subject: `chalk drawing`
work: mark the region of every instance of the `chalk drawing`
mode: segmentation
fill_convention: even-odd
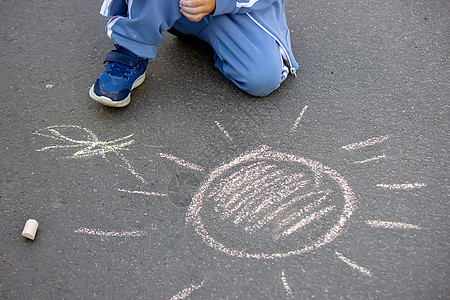
[[[154,192],[138,191],[133,191],[119,188],[118,191],[133,194],[139,194],[149,196],[155,196],[162,197],[167,196],[167,194]]]
[[[128,150],[126,147],[134,143],[134,140],[129,139],[133,136],[133,134],[120,138],[109,141],[101,141],[91,130],[75,125],[59,125],[55,126],[51,126],[34,132],[34,134],[50,138],[62,143],[37,149],[37,151],[43,151],[57,149],[69,149],[74,148],[78,150],[68,158],[81,158],[99,156],[107,160],[106,154],[111,153],[115,154],[125,165],[123,167],[133,174],[137,178],[144,183],[147,181],[137,172],[131,164],[120,151]],[[74,138],[68,137],[69,134],[75,137]],[[63,131],[67,131],[68,132],[63,134]],[[85,139],[78,139],[82,137]]]
[[[391,190],[406,190],[420,188],[427,186],[425,183],[407,183],[405,184],[377,184],[378,187],[380,187]]]
[[[126,231],[122,232],[110,231],[103,231],[98,229],[80,228],[73,231],[76,233],[81,233],[91,235],[109,237],[139,237],[147,235],[146,232],[142,231]]]
[[[292,289],[290,287],[287,281],[286,275],[285,274],[283,269],[281,279],[287,295],[290,297],[294,296],[293,295]]]
[[[344,230],[355,209],[357,200],[352,190],[343,176],[336,171],[317,161],[277,151],[267,146],[263,145],[253,150],[248,151],[213,169],[206,177],[202,183],[176,186],[176,191],[190,187],[194,188],[193,196],[186,213],[186,222],[192,225],[200,238],[209,246],[216,250],[235,257],[254,259],[277,259],[312,252],[334,241]],[[66,143],[42,148],[38,151],[62,148],[82,148],[73,154],[71,158],[94,156],[98,155],[105,158],[105,154],[111,152],[116,154],[124,161],[126,166],[136,177],[140,176],[125,159],[120,152],[133,143],[132,135],[102,143],[90,130],[73,125],[47,127],[45,132],[35,133]],[[73,232],[106,237],[138,237],[148,235],[143,231],[103,231],[98,229],[80,228]],[[420,229],[419,226],[405,223],[374,220],[366,220],[366,224],[374,228],[395,229]],[[348,151],[360,149],[386,141],[390,136],[378,136],[364,141],[350,144],[340,147]],[[159,153],[160,157],[171,161],[183,167],[204,173],[206,168],[166,153]],[[372,273],[335,250],[336,256],[348,266],[371,278]],[[406,184],[378,184],[377,186],[391,190],[403,190],[424,187],[424,183],[408,183]],[[204,281],[185,288],[170,299],[176,300],[188,298],[194,291],[203,287]],[[68,138],[59,131],[63,129],[77,129],[87,135],[84,140]],[[169,194],[118,188],[119,192],[132,194],[163,197]],[[283,269],[281,279],[287,297],[294,297]],[[291,130],[296,131],[308,107],[305,105]],[[377,161],[387,157],[383,155],[352,163],[361,164]],[[219,122],[215,121],[216,125],[229,140],[233,141],[232,137]]]
[[[180,165],[191,169],[197,171],[203,172],[204,170],[204,168],[195,164],[188,162],[180,158],[170,155],[171,154],[160,153],[160,157],[165,158],[174,162]]]
[[[221,124],[217,121],[215,121],[216,124],[220,130],[224,133],[227,138],[231,141],[233,140],[231,136],[230,135]]]
[[[204,242],[213,248],[233,256],[258,259],[272,259],[286,257],[312,251],[334,240],[341,232],[354,210],[356,199],[350,187],[342,176],[330,168],[315,161],[275,151],[264,145],[252,151],[247,152],[212,171],[194,196],[186,216],[186,221],[194,226],[196,231],[202,238]],[[227,241],[220,241],[220,232],[228,229],[236,234],[231,245],[226,245]],[[287,238],[295,235],[302,243],[279,243],[279,238]],[[312,226],[320,221],[322,226]],[[268,245],[271,252],[264,252]],[[215,218],[219,212],[221,219]]]
[[[378,136],[380,137],[376,137],[368,139],[364,141],[350,144],[340,147],[348,151],[359,149],[381,143],[389,139],[391,137],[387,136]]]
[[[352,268],[370,277],[372,276],[371,272],[367,269],[358,265],[354,262],[344,256],[340,253],[336,251],[335,252],[339,259],[340,259]]]
[[[292,206],[299,201],[308,197],[312,197],[326,193],[323,191],[315,193],[309,193],[296,197],[289,201],[284,203],[276,209],[263,216],[257,220],[252,222],[254,223],[244,228],[247,232],[253,232],[279,216],[284,210],[288,209]],[[320,198],[309,204],[303,208],[298,211],[293,213],[287,217],[283,220],[279,222],[279,226],[282,226],[292,221],[297,217],[299,217],[315,208],[319,207],[323,200],[327,197],[329,193],[327,195]]]
[[[383,155],[370,158],[365,160],[359,161],[352,162],[355,164],[362,164],[378,160],[386,158],[386,157],[383,153]]]
[[[186,221],[194,226],[196,232],[208,246],[231,256],[254,259],[277,259],[312,252],[331,242],[342,233],[356,206],[356,197],[344,178],[336,171],[316,161],[276,151],[267,146],[263,145],[253,150],[246,152],[212,170],[200,185],[189,206],[186,216]],[[379,228],[420,229],[417,225],[403,223],[372,220],[365,222],[370,226]],[[349,151],[365,148],[388,140],[390,136],[379,136],[341,147]],[[373,276],[370,271],[335,251],[337,257],[347,265],[367,276]],[[188,168],[204,172],[204,168],[167,154],[160,155]],[[400,185],[377,185],[389,189],[405,189],[422,187],[426,184],[415,183]],[[281,279],[288,297],[293,294],[283,269]],[[352,163],[361,164],[377,161],[386,158],[385,154]],[[297,129],[306,110],[305,106],[290,131]],[[223,126],[216,121],[218,128],[231,140]]]
[[[299,125],[302,118],[308,107],[306,104],[300,113],[299,117],[296,119],[295,123],[291,129],[291,133],[292,132],[296,131]]]
[[[305,226],[327,214],[331,211],[335,209],[335,206],[329,206],[317,212],[315,212],[308,216],[304,218],[297,223],[288,228],[276,237],[277,239],[281,236],[286,236],[290,235],[301,228]]]
[[[200,288],[204,285],[204,282],[199,283],[201,284],[194,284],[184,289],[172,297],[171,300],[179,300],[184,299],[190,295],[191,293]]]
[[[366,223],[371,226],[374,227],[384,228],[395,229],[399,228],[402,229],[414,229],[418,230],[421,228],[418,226],[414,225],[405,223],[397,222],[393,222],[374,220],[367,220]]]
[[[244,220],[253,221],[255,216],[259,212],[264,212],[275,203],[290,196],[306,185],[310,181],[306,180],[293,182],[298,176],[295,174],[288,177],[286,181],[279,180],[285,176],[280,176],[280,178],[270,179],[269,183],[262,184],[263,188],[267,186],[269,190],[266,191],[257,186],[253,188],[253,192],[246,196],[245,200],[240,202],[246,204],[235,215],[234,223],[239,224]],[[255,195],[262,195],[262,192],[267,197],[252,209],[259,197]],[[275,185],[280,183],[284,185],[277,191]],[[254,182],[257,184],[260,182]]]

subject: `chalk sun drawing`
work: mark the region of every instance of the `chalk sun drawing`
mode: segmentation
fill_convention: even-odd
[[[253,259],[278,259],[314,251],[336,239],[343,231],[356,207],[357,199],[345,178],[336,171],[317,161],[277,151],[265,145],[250,150],[212,170],[200,186],[187,210],[186,221],[194,226],[196,232],[208,246],[231,256]],[[405,223],[377,220],[368,220],[364,223],[374,228],[412,230],[420,230],[419,226]],[[389,135],[370,138],[340,147],[348,151],[357,151],[390,140]],[[359,265],[339,252],[335,251],[336,258],[343,262],[351,268],[371,278],[374,274],[368,269]],[[205,168],[169,154],[161,153],[160,157],[165,158],[186,168],[204,173]],[[386,189],[399,189],[404,190],[425,187],[424,183],[412,184],[377,184]],[[281,276],[281,281],[288,297],[294,296],[283,269]],[[304,106],[290,131],[295,132],[299,126],[308,106]],[[387,158],[385,154],[354,162],[356,164],[363,164]],[[216,120],[216,124],[229,141],[233,141],[232,135]],[[182,290],[179,295],[184,295]]]
[[[209,176],[201,185],[188,210],[186,220],[194,226],[196,231],[202,238],[205,243],[216,249],[233,256],[249,258],[264,259],[282,258],[315,250],[332,241],[339,235],[354,211],[356,199],[354,194],[344,178],[337,172],[319,162],[275,151],[265,145],[240,156],[212,171]],[[234,233],[233,246],[227,246],[221,239],[221,233],[225,228]],[[296,243],[286,243],[281,241],[288,238],[296,239]],[[322,222],[323,226],[312,226],[318,222]],[[218,212],[221,216],[220,221],[215,217]],[[266,248],[272,249],[266,252]]]
[[[135,169],[122,153],[122,151],[129,149],[125,148],[135,142],[131,138],[133,134],[120,138],[108,141],[102,141],[89,129],[76,125],[60,125],[58,126],[51,126],[38,130],[34,134],[50,138],[59,142],[59,144],[49,146],[36,150],[39,151],[44,151],[58,149],[69,149],[73,148],[77,150],[68,158],[78,158],[99,156],[107,160],[106,154],[113,153],[121,160],[124,165],[122,166],[130,172],[143,183],[147,182]]]
[[[333,169],[317,161],[275,150],[264,144],[250,151],[245,152],[215,168],[208,175],[205,167],[167,153],[160,153],[159,157],[181,166],[207,175],[192,198],[186,213],[186,221],[193,226],[195,231],[206,244],[216,250],[236,257],[258,260],[271,260],[280,259],[315,251],[325,245],[332,243],[344,230],[356,208],[357,200],[353,191],[343,176]],[[81,148],[72,154],[71,158],[98,156],[105,158],[106,153],[114,153],[125,162],[126,168],[140,180],[145,182],[120,152],[133,143],[132,135],[110,141],[101,141],[90,130],[74,125],[48,127],[35,133],[64,143],[41,148],[37,151],[65,148]],[[74,232],[109,237],[145,237],[147,233],[140,231],[116,232],[97,229],[79,228]],[[420,230],[420,227],[412,224],[382,220],[366,220],[364,224],[376,228],[395,230]],[[348,151],[356,151],[390,140],[389,135],[370,138],[340,147]],[[336,258],[354,270],[370,278],[374,275],[370,270],[359,265],[339,252],[335,251]],[[376,186],[389,190],[406,190],[425,187],[424,183],[378,184]],[[184,300],[197,290],[203,288],[205,281],[185,288],[171,298]],[[281,270],[281,282],[287,297],[295,297],[295,290],[290,286],[284,270]],[[165,193],[117,189],[119,192],[144,196],[167,197]],[[82,140],[67,137],[60,132],[64,129],[80,130],[86,137]],[[308,107],[304,106],[290,131],[295,132],[299,127]],[[232,135],[226,130],[224,125],[216,121],[217,126],[229,141],[233,141]],[[386,158],[384,154],[353,163],[364,164]]]

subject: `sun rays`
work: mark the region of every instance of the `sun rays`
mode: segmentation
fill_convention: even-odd
[[[331,245],[336,238],[345,233],[345,227],[355,211],[358,200],[343,175],[331,168],[317,161],[275,150],[265,145],[261,145],[212,168],[166,153],[158,153],[159,158],[201,174],[204,178],[188,206],[186,213],[186,222],[192,226],[195,232],[209,247],[231,256],[256,260],[280,259],[315,251],[325,245]],[[57,144],[41,148],[36,151],[65,150],[76,150],[68,157],[74,159],[100,157],[107,159],[107,154],[114,154],[119,158],[125,168],[142,183],[146,181],[123,154],[134,143],[133,134],[108,141],[101,141],[91,130],[75,125],[49,126],[34,134],[55,140]],[[144,231],[116,231],[79,227],[73,233],[112,238],[142,238],[149,235]],[[421,226],[396,221],[378,220],[366,220],[362,223],[375,229],[392,230],[420,230]],[[392,139],[391,135],[379,135],[339,147],[351,154],[372,146],[384,143]],[[412,183],[377,183],[376,187],[389,191],[407,191],[427,187],[426,183],[414,182]],[[377,277],[369,268],[361,266],[335,249],[334,253],[339,260],[352,269],[369,277]],[[167,197],[169,193],[118,188],[115,191],[139,197]],[[170,299],[177,300],[187,298],[195,291],[204,287],[205,281],[187,286]],[[287,297],[295,297],[295,291],[291,287],[284,269],[281,272],[281,282]],[[306,116],[308,106],[304,105],[289,132],[295,133]],[[389,159],[385,153],[352,163],[361,165]],[[213,121],[227,141],[234,142],[233,136],[221,122]],[[222,239],[222,232],[233,232],[228,238],[232,241]]]

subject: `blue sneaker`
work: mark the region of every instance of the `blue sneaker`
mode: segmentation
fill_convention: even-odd
[[[107,106],[116,107],[123,107],[129,104],[131,90],[140,85],[145,80],[145,73],[149,59],[140,58],[130,51],[116,44],[115,49],[108,53],[103,62],[108,64],[107,65],[104,71],[99,77],[89,91],[90,97],[96,101]]]

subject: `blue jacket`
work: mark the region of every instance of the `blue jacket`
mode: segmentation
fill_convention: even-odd
[[[284,8],[284,0],[216,0],[216,7],[213,16],[225,14],[247,14],[253,21],[257,25],[276,40],[282,49],[286,60],[289,65],[291,74],[295,74],[298,66],[291,49],[290,36],[286,20]]]
[[[289,66],[290,72],[295,75],[298,66],[291,49],[290,37],[285,15],[284,6],[284,0],[216,0],[216,7],[214,13],[204,18],[211,18],[222,15],[246,14],[256,25],[276,40],[280,47],[283,56],[286,62]],[[158,32],[152,33],[146,32],[146,44],[155,45],[163,41],[163,36],[161,32],[168,29],[172,26],[176,19],[182,17],[179,11],[177,0],[165,0],[167,5],[173,5],[175,8],[170,10],[173,15],[169,16],[161,16],[161,12],[168,13],[158,1],[120,0],[104,0],[101,9],[102,16],[112,16],[119,17],[111,19],[107,26],[107,34],[114,39],[112,35],[115,34],[115,40],[120,39],[116,36],[121,34],[121,39],[131,43],[136,41],[128,41],[126,37],[128,31],[119,28],[113,33],[111,29],[117,20],[121,18],[126,19],[133,19],[143,12],[141,9],[146,10],[148,14],[153,14],[152,18],[161,18],[161,25]],[[156,48],[154,49],[146,49],[147,52],[153,52],[156,56]],[[141,21],[137,20],[133,26],[140,26]],[[134,15],[130,16],[130,11],[132,7]],[[147,36],[151,35],[151,41]],[[150,17],[146,16],[143,20]],[[145,45],[140,46],[145,47]]]

